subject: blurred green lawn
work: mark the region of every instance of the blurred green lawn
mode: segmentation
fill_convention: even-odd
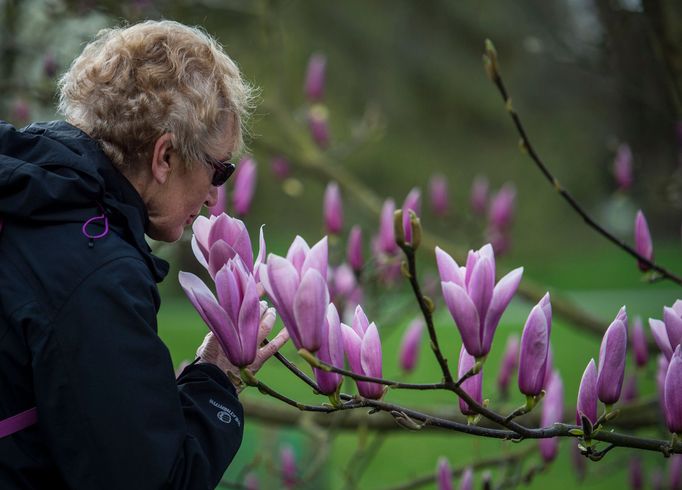
[[[662,308],[681,296],[678,289],[670,282],[647,284],[639,282],[640,275],[628,257],[606,248],[589,257],[577,256],[555,261],[524,260],[526,275],[572,297],[582,307],[609,322],[623,304],[627,305],[629,316],[639,315],[645,320],[650,316],[661,318]],[[425,435],[404,431],[395,431],[386,438],[360,480],[359,488],[380,490],[435,470],[437,458],[445,454],[453,467],[496,455],[537,446],[535,441],[525,441],[519,444],[476,438],[447,431]],[[309,446],[309,439],[298,429],[278,430],[260,426],[247,419],[247,433],[241,450],[225,477],[226,482],[235,479],[242,468],[261,454],[261,488],[279,488],[279,482],[271,476],[277,464],[277,451],[282,442],[294,445],[302,470],[320,448]],[[555,317],[551,334],[555,365],[564,380],[566,405],[574,403],[580,378],[589,359],[598,357],[600,339],[574,330]],[[169,346],[176,366],[182,359],[190,359],[207,330],[185,297],[166,296],[159,317],[160,334]],[[334,436],[330,459],[322,475],[310,488],[345,489],[344,472],[359,443],[369,445],[374,437],[361,430],[356,433],[341,433]],[[484,397],[491,397],[491,407],[500,406],[495,399],[495,379],[507,335],[520,331],[532,305],[515,300],[505,314],[496,334],[496,339],[484,370]],[[588,463],[588,478],[580,488],[621,488],[627,484],[627,463],[633,452],[625,449],[613,450],[601,463]],[[398,292],[399,299],[391,304],[408,304],[398,324],[382,324],[380,316],[375,318],[382,334],[384,376],[395,379],[401,377],[397,365],[397,354],[401,335],[406,325],[419,311],[409,303],[406,293]],[[291,397],[304,402],[321,403],[326,400],[314,396],[309,389],[274,360],[264,367],[258,376],[265,382]],[[578,486],[571,461],[570,441],[564,440],[557,462],[531,482],[529,488],[545,488],[550,481],[555,490]],[[451,367],[456,367],[460,343],[459,336],[447,310],[437,301],[436,323],[440,342]],[[441,406],[453,404],[452,397],[442,393],[391,391],[387,397],[389,401],[419,408],[433,403]],[[427,343],[423,341],[418,368],[409,378],[411,382],[434,382],[440,379],[439,369]],[[682,270],[678,243],[657,249],[658,260],[673,270]],[[650,362],[647,371],[639,376],[640,393],[654,394],[655,362]],[[655,454],[645,454],[646,476],[665,463],[663,458]],[[512,387],[510,406],[520,405],[523,399]],[[425,254],[419,258],[421,268],[429,268],[432,260]],[[523,466],[527,468],[540,462],[536,453]],[[291,359],[297,358],[292,347],[288,344],[283,351]],[[242,397],[266,397],[248,388]],[[502,470],[493,470],[494,481],[502,479]],[[628,361],[628,372],[632,371],[633,362]],[[573,418],[573,414],[565,414],[567,422]],[[480,484],[480,473],[475,481]]]

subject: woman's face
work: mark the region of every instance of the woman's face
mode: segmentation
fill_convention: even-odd
[[[211,185],[213,169],[207,165],[196,164],[189,170],[185,170],[177,154],[173,152],[170,163],[172,170],[165,186],[159,193],[154,201],[154,205],[148,207],[150,221],[147,233],[152,239],[168,242],[177,241],[182,235],[185,228],[192,223],[201,210],[202,206],[214,206],[217,199],[218,188]]]
[[[211,165],[203,162],[195,162],[188,171],[178,152],[170,147],[164,152],[160,152],[161,164],[166,166],[167,174],[162,184],[157,183],[154,187],[154,192],[150,192],[151,198],[147,200],[147,208],[149,216],[149,225],[146,233],[153,239],[168,242],[177,241],[182,235],[185,228],[191,224],[201,211],[202,206],[212,206],[216,205],[219,188],[212,185],[214,169]],[[224,139],[230,143],[225,146],[225,155],[217,155],[220,161],[230,159],[235,143],[234,138],[230,135]]]

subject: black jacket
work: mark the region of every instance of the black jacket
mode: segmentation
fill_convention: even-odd
[[[243,413],[232,384],[216,366],[204,364],[190,365],[176,382],[169,352],[158,336],[156,318],[160,302],[156,284],[168,273],[168,264],[152,255],[143,237],[148,218],[144,204],[132,185],[115,169],[94,140],[66,122],[35,124],[19,131],[0,120],[0,217],[4,223],[0,236],[0,420],[37,405],[39,424],[0,440],[0,489],[214,489],[242,442]],[[88,239],[83,233],[83,224],[100,213],[105,212],[111,229],[102,239]],[[104,232],[103,220],[96,220],[86,228],[89,236]]]

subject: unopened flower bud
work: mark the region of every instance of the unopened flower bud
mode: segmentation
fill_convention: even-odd
[[[613,171],[615,179],[619,189],[624,191],[630,188],[633,182],[632,169],[632,153],[628,144],[624,143],[619,145],[613,164]]]
[[[282,482],[285,488],[294,488],[297,483],[297,467],[295,454],[293,449],[289,444],[282,447],[280,452],[281,472]]]
[[[406,372],[411,372],[415,367],[418,359],[424,325],[424,321],[420,318],[417,318],[412,321],[406,330],[401,343],[399,360],[401,369]]]
[[[635,221],[635,248],[638,254],[651,262],[653,259],[653,245],[648,225],[645,217],[640,209],[637,213]],[[650,266],[641,261],[638,261],[638,265],[641,271],[645,272],[649,270]]]
[[[233,208],[236,214],[243,216],[247,214],[250,208],[254,194],[256,182],[256,163],[254,159],[250,157],[245,157],[238,163],[234,178],[234,188],[232,198]]]
[[[431,206],[434,214],[441,217],[447,215],[449,205],[447,181],[443,175],[435,175],[430,178],[429,189]]]
[[[582,425],[581,415],[587,417],[593,425],[596,423],[598,417],[597,412],[597,371],[594,359],[591,359],[586,368],[583,374],[580,385],[578,395],[576,415],[576,424]]]
[[[351,229],[349,236],[347,248],[347,261],[355,272],[358,273],[363,269],[364,263],[362,244],[362,231],[359,225],[355,225]]]
[[[519,371],[518,382],[520,391],[527,396],[538,396],[545,383],[546,365],[549,348],[551,327],[552,313],[549,294],[548,292],[532,310],[523,329],[519,358]]]
[[[305,81],[305,93],[308,100],[312,102],[318,102],[322,100],[324,96],[326,65],[326,58],[323,54],[316,53],[311,56],[308,63]]]
[[[449,463],[446,457],[440,457],[438,461],[437,468],[437,490],[453,490],[452,471]]]
[[[617,402],[620,397],[623,382],[627,347],[627,318],[624,306],[622,307],[616,318],[607,329],[603,337],[600,349],[597,382],[598,397],[605,405],[611,405]]]
[[[327,186],[324,195],[324,201],[323,210],[325,227],[328,233],[333,234],[338,234],[341,230],[343,226],[343,206],[340,191],[337,182],[330,182]]]
[[[289,177],[291,173],[291,169],[290,165],[288,161],[285,157],[281,156],[277,156],[272,158],[271,163],[271,169],[273,173],[278,180],[283,181]]]
[[[483,215],[486,211],[488,200],[489,184],[487,178],[483,176],[477,176],[472,183],[470,202],[471,208],[474,213],[478,215]]]

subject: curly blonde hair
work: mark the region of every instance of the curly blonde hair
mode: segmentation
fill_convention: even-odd
[[[225,134],[228,130],[236,139],[238,150],[243,144],[244,125],[252,106],[253,88],[242,79],[237,66],[214,39],[201,30],[172,21],[147,21],[136,25],[102,30],[73,62],[70,68],[59,81],[59,109],[68,121],[99,141],[104,151],[119,169],[125,172],[136,173],[151,156],[156,139],[167,132],[173,135],[172,143],[189,169],[194,162],[223,157],[225,150]]]

